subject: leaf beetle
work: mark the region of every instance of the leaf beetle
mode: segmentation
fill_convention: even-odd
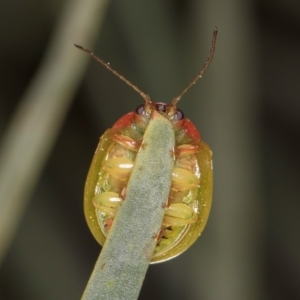
[[[84,208],[86,220],[93,235],[98,242],[103,245],[109,232],[116,213],[122,201],[126,201],[126,186],[135,164],[135,159],[140,147],[143,147],[143,137],[149,123],[154,114],[158,113],[164,116],[173,125],[175,137],[174,151],[170,154],[174,159],[174,166],[171,176],[171,186],[168,198],[165,205],[165,212],[161,229],[156,237],[157,243],[151,262],[154,263],[168,260],[180,254],[191,246],[202,232],[208,219],[212,198],[213,173],[212,162],[212,153],[209,146],[203,142],[199,132],[191,121],[184,117],[184,113],[177,107],[178,101],[203,74],[209,66],[214,54],[218,28],[214,28],[212,42],[209,56],[202,69],[188,86],[169,104],[151,101],[149,96],[143,92],[88,49],[78,45],[74,45],[90,55],[115,75],[140,94],[145,103],[139,106],[135,110],[123,116],[109,129],[101,137],[90,167],[85,185],[84,198]],[[141,181],[148,178],[140,178]]]

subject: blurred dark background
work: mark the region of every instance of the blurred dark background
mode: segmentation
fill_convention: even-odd
[[[168,102],[182,90],[201,68],[207,58],[214,26],[219,26],[219,36],[214,60],[204,76],[182,99],[179,106],[201,131],[203,138],[213,149],[215,177],[213,205],[210,219],[202,236],[193,247],[179,257],[166,263],[150,266],[139,299],[232,299],[258,299],[287,300],[300,299],[300,242],[299,238],[300,220],[300,161],[299,157],[300,117],[300,1],[263,0],[259,1],[215,1],[174,0],[145,2],[112,0],[109,4],[96,44],[92,50],[156,101]],[[46,165],[33,191],[12,243],[0,267],[0,299],[80,299],[100,249],[88,230],[83,213],[83,189],[86,175],[99,138],[119,117],[132,110],[142,102],[142,98],[131,89],[90,58],[89,66],[80,85]],[[27,1],[18,2],[2,1],[0,15],[0,102],[0,135],[5,132],[20,100],[43,58],[55,25],[65,3],[61,1]],[[70,41],[70,51],[80,51],[71,45],[82,41]]]

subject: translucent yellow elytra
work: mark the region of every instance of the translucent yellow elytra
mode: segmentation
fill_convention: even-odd
[[[151,101],[149,96],[145,94],[129,81],[122,76],[89,50],[77,45],[76,47],[88,53],[94,58],[141,95],[145,103],[136,108],[136,110],[123,116],[109,129],[101,137],[90,167],[85,185],[84,198],[84,206],[85,216],[89,227],[96,240],[103,245],[109,232],[120,204],[126,200],[126,188],[132,172],[135,167],[135,161],[140,149],[147,146],[144,142],[144,135],[151,136],[149,122],[158,115],[162,116],[172,125],[174,136],[174,143],[172,151],[165,149],[157,150],[155,155],[165,154],[158,151],[168,151],[174,164],[164,180],[170,187],[169,194],[166,200],[163,222],[160,232],[154,237],[157,242],[151,263],[166,261],[180,254],[191,246],[202,232],[205,226],[210,212],[212,197],[212,153],[208,145],[203,142],[198,131],[192,122],[184,116],[183,112],[177,108],[177,103],[187,91],[203,74],[212,60],[215,48],[217,33],[217,28],[214,28],[212,43],[209,56],[203,68],[190,84],[169,104]],[[148,157],[143,163],[146,169],[151,163]],[[147,178],[137,178],[141,182],[147,182]],[[156,149],[154,144],[152,149]]]

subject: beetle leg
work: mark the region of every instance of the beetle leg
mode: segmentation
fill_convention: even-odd
[[[132,170],[134,163],[132,160],[125,158],[115,157],[117,158],[111,158],[103,162],[102,166],[105,171],[115,178],[120,180],[125,181],[127,180]]]
[[[199,149],[199,147],[198,145],[188,144],[183,144],[179,146],[175,149],[176,156],[183,155],[189,155],[198,153]]]
[[[189,190],[195,188],[200,185],[200,180],[196,175],[189,171],[182,168],[176,168],[176,166],[173,170],[172,177],[172,184],[171,189],[177,191],[182,191]]]
[[[100,211],[110,217],[114,218],[115,215],[117,210],[120,205],[121,199],[117,193],[111,192],[105,192],[95,196],[93,199],[94,206]]]
[[[135,140],[132,138],[126,135],[120,134],[116,134],[113,136],[113,140],[125,148],[132,151],[138,151],[140,147],[140,143]]]
[[[172,203],[166,210],[163,221],[163,224],[167,226],[182,226],[194,223],[197,220],[198,216],[195,212],[191,207],[184,203]]]
[[[167,231],[173,230],[171,226],[162,226],[162,227],[156,235],[154,236],[153,237],[158,244],[161,240],[162,239],[168,239],[167,235]]]
[[[153,240],[154,239],[156,243],[160,243],[159,242],[161,239],[164,233],[164,229],[161,228],[157,234],[153,236]]]

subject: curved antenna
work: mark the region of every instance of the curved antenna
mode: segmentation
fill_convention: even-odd
[[[116,71],[112,68],[110,67],[109,63],[107,63],[101,59],[91,51],[79,45],[75,44],[74,44],[77,48],[89,54],[90,55],[97,61],[105,67],[120,79],[126,83],[128,85],[133,88],[136,92],[140,94],[141,96],[145,101],[146,105],[151,102],[150,99],[149,95],[148,95],[141,91],[138,87],[133,84],[123,76]]]
[[[207,60],[204,65],[202,69],[193,80],[193,81],[188,84],[188,85],[177,97],[173,98],[172,103],[173,106],[176,107],[176,105],[180,100],[181,98],[191,87],[193,85],[197,82],[198,79],[200,79],[208,67],[212,60],[214,55],[216,42],[218,30],[216,27],[213,32],[213,36],[211,46],[209,55]]]

